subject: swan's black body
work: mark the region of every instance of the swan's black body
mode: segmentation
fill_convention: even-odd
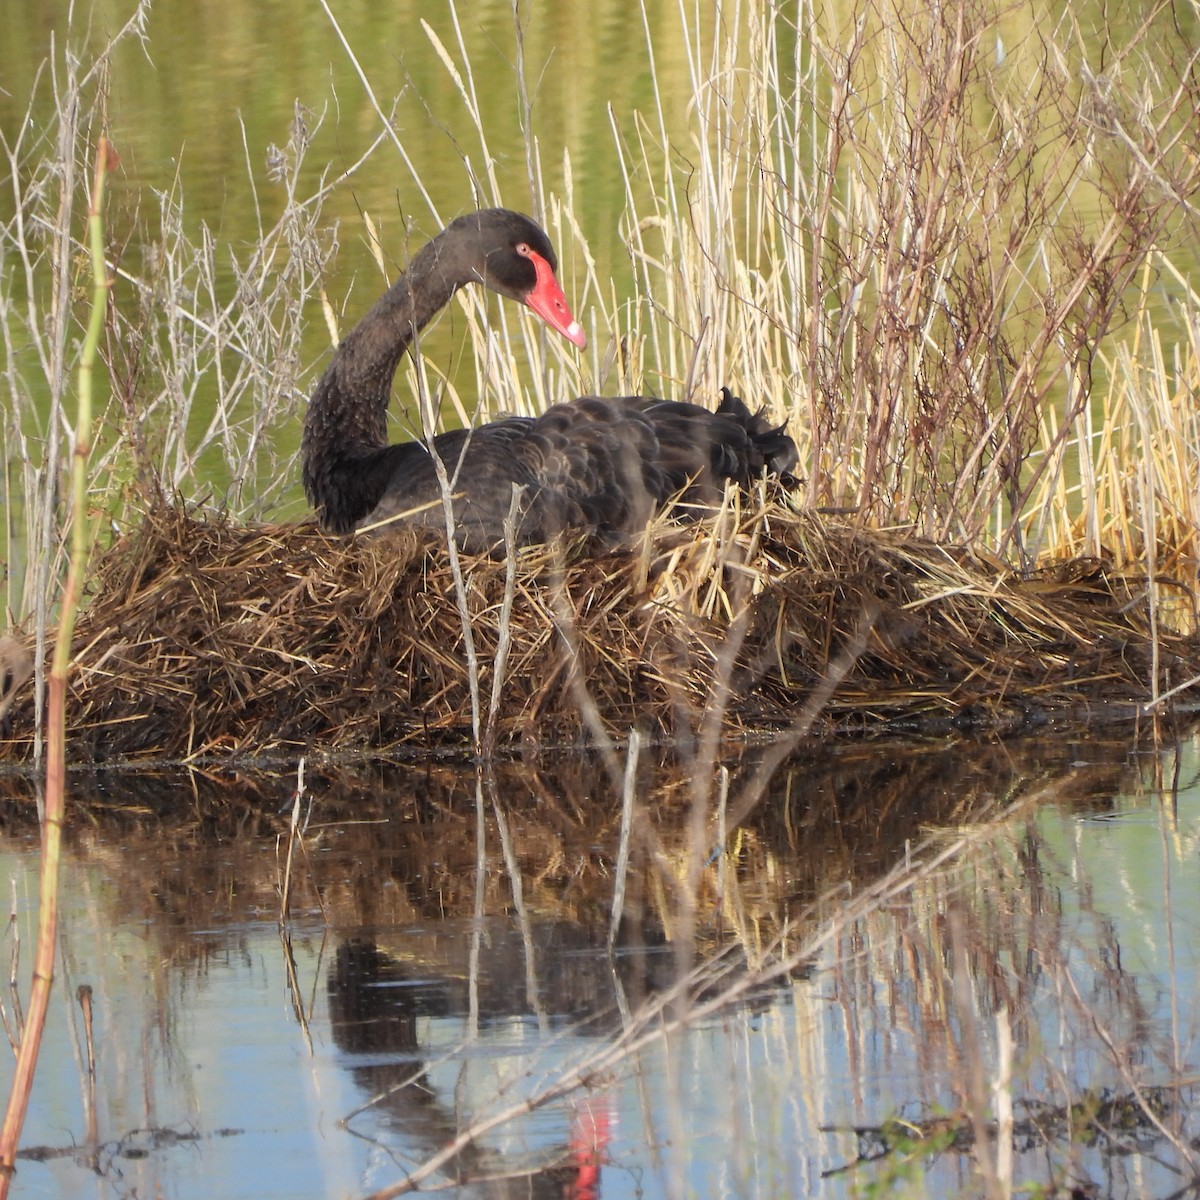
[[[452,484],[456,537],[467,549],[490,550],[502,542],[515,484],[520,490],[517,541],[522,544],[542,541],[565,529],[579,529],[604,542],[618,541],[644,527],[656,509],[678,494],[685,504],[712,504],[720,499],[726,478],[745,486],[766,471],[783,475],[797,462],[794,441],[725,390],[719,409],[643,397],[586,397],[553,406],[539,417],[507,417],[474,429],[445,432],[432,441]],[[555,256],[543,231],[521,214],[495,208],[457,219],[413,258],[409,268],[340,344],[309,405],[303,436],[304,488],[324,527],[339,534],[389,524],[445,529],[445,518],[434,461],[424,442],[386,444],[386,415],[393,375],[414,337],[459,288],[475,281],[528,305],[578,346],[585,342],[554,277]]]

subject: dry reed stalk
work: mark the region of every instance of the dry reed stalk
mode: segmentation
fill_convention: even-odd
[[[749,6],[721,24],[708,48],[690,18],[681,31],[695,102],[689,118],[691,141],[677,174],[668,155],[671,122],[662,101],[646,122],[617,128],[627,195],[626,239],[636,267],[642,344],[652,391],[711,386],[734,372],[743,394],[764,396],[795,416],[810,503],[854,508],[868,521],[914,523],[919,533],[1011,550],[1026,567],[1057,547],[1042,532],[1066,527],[1078,507],[1098,530],[1094,481],[1121,461],[1096,458],[1089,398],[1122,342],[1122,305],[1173,232],[1197,188],[1193,48],[1149,17],[1122,49],[1120,70],[1085,79],[1092,90],[1081,111],[1066,60],[1087,55],[1069,21],[1016,43],[987,6],[961,0],[938,10],[867,9],[845,30],[836,14],[802,10],[788,39],[779,6]],[[1079,489],[1066,471],[1068,450],[1083,456]],[[701,342],[703,370],[691,375]]]
[[[476,763],[474,805],[475,827],[474,895],[473,922],[469,958],[469,993],[468,1032],[471,1037],[476,1036],[479,1030],[480,1004],[478,987],[480,955],[483,936],[487,878],[487,853],[485,787],[484,772],[481,764]]]
[[[637,790],[637,771],[642,739],[635,728],[630,731],[627,748],[625,770],[621,795],[622,800],[619,844],[613,879],[613,890],[608,933],[608,948],[611,955],[614,948],[623,912]]]
[[[470,725],[476,753],[481,753],[483,736],[480,667],[472,625],[466,582],[462,567],[462,557],[455,534],[454,490],[463,460],[459,461],[453,481],[449,476],[444,462],[434,443],[436,433],[434,417],[427,402],[428,388],[421,387],[418,393],[422,425],[422,434],[434,465],[444,520],[446,550],[454,595],[461,624],[459,630],[466,668],[470,709]],[[423,361],[418,355],[418,376],[423,380]]]
[[[949,948],[953,968],[949,973],[949,1008],[957,1018],[963,1051],[961,1067],[962,1088],[966,1095],[965,1108],[973,1133],[971,1152],[988,1200],[1011,1200],[1011,1194],[1002,1184],[998,1167],[1001,1151],[992,1130],[985,1064],[973,990],[974,984],[962,911],[956,905],[946,914]]]
[[[10,1048],[15,1054],[19,1046],[24,1025],[24,1014],[19,988],[19,977],[21,942],[20,925],[18,921],[18,907],[16,899],[16,878],[10,881],[12,894],[10,898],[10,913],[7,924],[7,931],[11,934],[12,942],[10,950],[7,989],[12,1006],[11,1017],[7,1005],[0,1003],[0,1016]]]
[[[994,1175],[1001,1195],[1009,1198],[1013,1192],[1014,1127],[1013,1084],[1014,1042],[1009,1012],[1006,1006],[1000,1005],[995,1017],[997,1070],[990,1086],[996,1120],[996,1159]]]
[[[477,792],[477,798],[486,794],[497,831],[514,910],[515,910],[524,948],[525,990],[528,1003],[537,1019],[543,1035],[547,1032],[547,1017],[542,1003],[537,974],[538,962],[531,912],[525,898],[524,881],[516,850],[514,836],[498,794],[494,774],[483,769],[484,792]],[[479,985],[478,958],[474,964],[476,971],[471,981],[473,991]]]
[[[301,813],[305,792],[305,760],[303,756],[298,761],[296,784],[292,799],[292,807],[288,828],[287,849],[280,887],[280,907],[279,924],[281,928],[290,920],[290,905],[291,879],[295,848],[298,843],[302,843],[304,832],[301,821]]]
[[[516,541],[516,524],[520,498],[520,490],[514,484],[509,511],[504,522],[505,572],[504,592],[500,608],[496,647],[492,668],[492,685],[485,726],[481,742],[481,754],[486,759],[494,758],[501,705],[501,699],[512,641],[511,616],[516,587],[517,546]]]
[[[82,1014],[84,1030],[84,1047],[86,1067],[86,1083],[84,1093],[85,1125],[85,1144],[90,1147],[95,1147],[99,1144],[96,1087],[96,1062],[94,1028],[93,988],[89,985],[81,983],[76,990],[76,998]]]

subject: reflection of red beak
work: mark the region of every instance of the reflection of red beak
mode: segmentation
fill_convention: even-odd
[[[563,1193],[566,1200],[599,1200],[601,1193],[601,1171],[611,1137],[610,1099],[606,1097],[596,1096],[585,1100],[575,1108],[572,1116],[569,1161],[575,1172],[574,1177],[567,1183]]]
[[[581,349],[586,348],[586,337],[581,327],[571,314],[564,295],[550,264],[545,258],[534,251],[528,250],[527,255],[533,263],[536,271],[536,281],[534,287],[525,297],[525,303],[548,324]]]

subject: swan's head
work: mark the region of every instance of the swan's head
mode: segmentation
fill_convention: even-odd
[[[580,348],[586,347],[586,336],[571,312],[556,276],[556,256],[545,232],[527,216],[505,209],[487,209],[458,218],[447,230],[461,247],[472,277],[500,294],[527,305],[550,326]]]

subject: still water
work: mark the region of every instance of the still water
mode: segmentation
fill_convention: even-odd
[[[305,836],[286,865],[294,776],[107,775],[75,779],[59,975],[15,1189],[16,1196],[285,1197],[368,1196],[445,1153],[424,1182],[463,1196],[849,1196],[902,1183],[915,1195],[984,1194],[979,1170],[999,1161],[997,1147],[856,1159],[879,1149],[854,1128],[971,1111],[972,1079],[989,1120],[1010,1096],[1017,1135],[1013,1180],[1100,1188],[1085,1195],[1166,1196],[1195,1178],[1182,1145],[1198,1131],[1188,1109],[1196,1064],[1200,809],[1196,742],[1164,752],[1098,738],[977,748],[871,747],[819,753],[784,767],[765,801],[702,858],[695,888],[687,889],[688,779],[677,761],[644,766],[627,871],[619,870],[620,804],[595,764],[578,761],[476,773],[450,765],[347,767],[308,773]],[[10,1030],[27,987],[36,893],[36,821],[27,781],[7,777],[0,861],[15,910],[3,953],[17,955],[21,987],[4,995]],[[1064,1105],[1118,1098],[1109,1138],[1079,1123],[1071,1134]],[[95,1085],[89,1086],[81,986],[94,1012]],[[1137,1088],[1153,1099],[1162,1130],[1127,1099]],[[755,763],[729,761],[731,799]],[[456,1135],[492,1117],[494,1123],[450,1154]],[[288,877],[290,920],[280,929],[280,890]],[[606,946],[615,903],[623,916],[611,954]],[[669,990],[690,969],[686,1001]],[[863,903],[885,877],[888,894]],[[1006,1063],[1012,1082],[991,1090]]]

